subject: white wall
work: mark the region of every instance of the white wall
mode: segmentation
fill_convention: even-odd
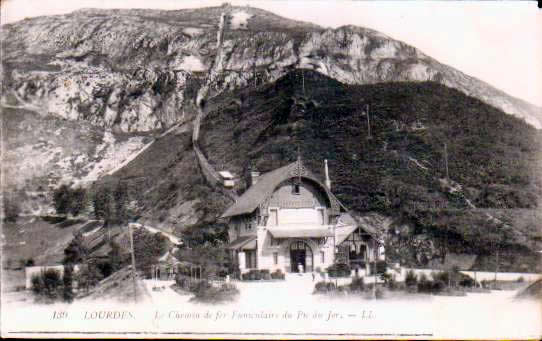
[[[321,219],[321,213],[317,209],[309,208],[299,208],[297,209],[280,209],[278,215],[279,213],[279,225],[286,224],[303,224],[318,225],[322,225]]]
[[[34,275],[38,275],[43,271],[49,270],[50,269],[54,269],[60,272],[60,276],[63,277],[64,273],[64,265],[53,265],[49,266],[33,266],[25,267],[25,288],[27,289],[31,289],[32,284],[31,283],[32,278]],[[74,273],[79,271],[79,265],[75,265],[74,268]]]
[[[331,237],[325,245],[317,245],[314,241],[306,239],[290,239],[284,240],[277,246],[271,246],[270,241],[271,239],[267,229],[261,227],[258,231],[258,269],[268,269],[272,271],[279,269],[285,272],[290,272],[291,265],[290,262],[290,245],[295,241],[302,240],[309,245],[313,253],[313,266],[314,270],[319,266],[323,272],[323,270],[333,264],[333,259],[334,255],[333,250],[333,241]],[[274,258],[273,254],[278,252],[278,264],[274,265]],[[321,256],[320,252],[324,252],[324,263],[321,262]]]

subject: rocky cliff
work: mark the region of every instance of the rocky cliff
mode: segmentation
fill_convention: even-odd
[[[2,26],[3,67],[2,76],[2,103],[23,106],[40,112],[73,120],[85,120],[95,125],[124,132],[143,132],[164,129],[179,121],[192,118],[195,112],[193,105],[198,89],[207,84],[211,96],[231,88],[273,81],[295,68],[313,69],[346,84],[367,84],[392,81],[435,81],[456,89],[523,119],[538,128],[542,126],[540,109],[436,61],[413,47],[370,29],[352,26],[328,29],[312,24],[293,21],[256,8],[227,6],[210,8],[171,11],[149,10],[107,10],[85,9],[65,15],[32,18]],[[220,57],[216,58],[220,17],[225,13],[227,17]],[[219,59],[222,71],[219,77],[207,78],[208,72]]]

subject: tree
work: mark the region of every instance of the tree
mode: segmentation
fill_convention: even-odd
[[[97,266],[94,262],[86,262],[81,268],[78,275],[78,281],[81,288],[85,288],[87,292],[91,286],[95,286],[103,277],[100,272]]]
[[[95,219],[102,219],[106,220],[110,215],[110,206],[111,196],[109,188],[105,186],[97,188],[92,200],[93,205],[94,209]]]
[[[66,247],[64,251],[64,255],[63,264],[67,265],[71,265],[84,262],[86,259],[88,254],[88,250],[85,246],[83,237],[81,233],[76,233],[70,244]]]
[[[110,242],[111,250],[108,255],[108,259],[111,266],[112,271],[114,272],[120,269],[122,266],[123,261],[122,256],[120,251],[120,247],[116,242],[112,241]]]
[[[86,189],[79,187],[72,190],[69,185],[63,184],[54,191],[53,196],[53,204],[57,213],[63,215],[70,214],[76,216],[84,210],[86,206]]]
[[[83,188],[79,187],[71,191],[70,200],[68,207],[68,213],[73,214],[71,215],[76,216],[84,210],[86,205],[86,195],[87,197],[86,190]]]
[[[128,188],[125,182],[119,181],[116,186],[113,193],[115,215],[113,220],[114,220],[118,223],[125,223],[128,218],[128,213],[127,206],[129,201]]]
[[[4,195],[4,220],[7,222],[16,222],[20,214],[20,208],[18,204],[16,202]]]
[[[60,288],[62,284],[61,276],[59,271],[54,269],[48,269],[38,274],[34,275],[31,280],[32,284],[32,290],[36,295],[44,297],[48,299],[56,299],[58,296]]]
[[[70,303],[74,300],[73,283],[73,266],[70,264],[66,265],[65,265],[64,269],[63,282],[63,300]]]
[[[134,246],[136,262],[139,270],[149,273],[152,265],[156,264],[160,256],[161,256],[168,250],[168,238],[159,233],[152,234],[143,229],[134,229],[133,234]]]
[[[57,213],[63,215],[68,214],[71,197],[71,191],[68,185],[63,184],[54,191],[53,196],[53,204]]]
[[[96,191],[92,200],[94,211],[96,219],[103,219],[106,223],[106,225],[113,224],[119,224],[127,222],[130,216],[129,201],[129,192],[126,183],[119,181],[111,191],[112,185],[108,184],[103,185],[96,189]]]

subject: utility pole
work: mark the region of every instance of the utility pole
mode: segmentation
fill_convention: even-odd
[[[132,226],[129,222],[128,227],[129,225],[129,232],[131,251],[132,271],[132,275],[134,294],[134,303],[138,302],[137,301],[137,291],[136,276],[135,259],[134,246],[133,237]]]
[[[377,258],[378,246],[377,241],[375,238],[373,243],[374,247],[373,253],[374,263],[374,274],[373,272],[374,278],[373,294],[375,301],[377,297],[376,293],[377,279]]]
[[[256,51],[255,53],[253,65],[253,72],[254,88],[258,87],[257,86],[257,82],[256,65]]]
[[[301,70],[302,74],[302,86],[303,96],[305,96],[305,86],[304,75],[304,71],[303,69]]]
[[[446,246],[445,261],[448,256],[449,252],[449,226],[450,225],[446,224]],[[451,286],[451,276],[452,272],[450,270],[452,269],[449,269],[448,272],[448,288],[452,287]]]
[[[446,177],[447,180],[449,180],[449,175],[448,160],[447,145],[448,144],[444,143],[444,147],[445,161]]]
[[[497,242],[495,242],[496,254],[496,262],[495,266],[494,281],[494,288],[496,288],[497,284],[497,275],[499,264],[499,248]]]
[[[371,139],[370,121],[369,105],[368,103],[366,106],[367,123],[368,131],[368,137],[366,138]]]

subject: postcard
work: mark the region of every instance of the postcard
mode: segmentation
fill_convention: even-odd
[[[542,335],[542,76],[542,13],[535,2],[375,1],[190,1],[8,0],[1,3],[1,159],[1,336],[10,338],[79,337],[91,338],[346,339],[539,339]]]

